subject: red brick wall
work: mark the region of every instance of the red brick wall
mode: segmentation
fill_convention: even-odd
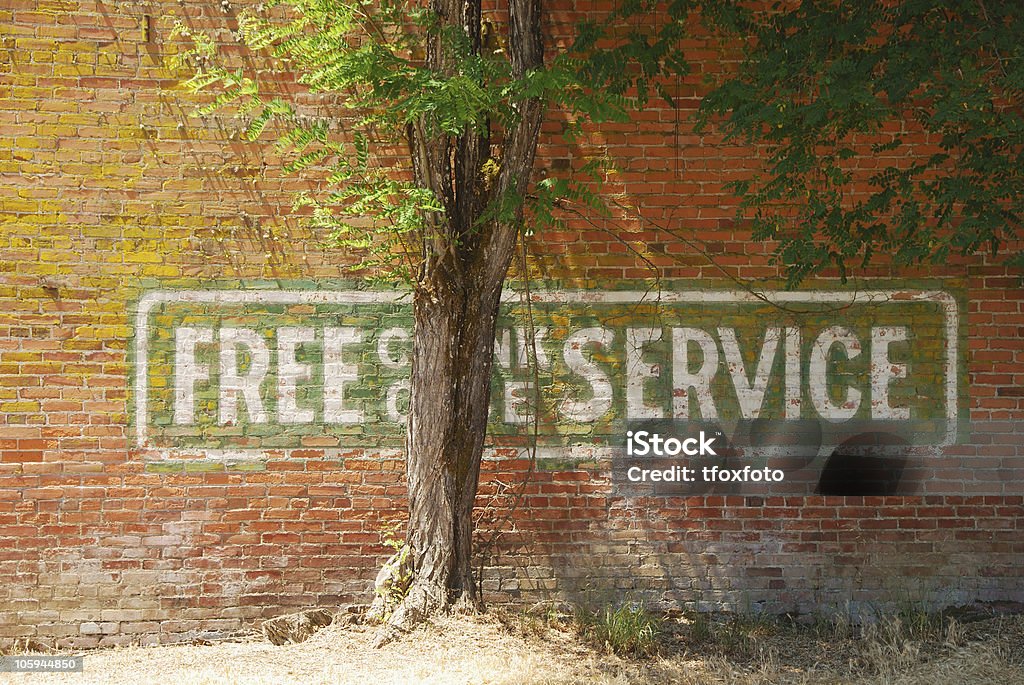
[[[219,3],[103,2],[8,0],[0,11],[0,645],[25,637],[77,646],[180,640],[207,630],[231,630],[296,607],[366,602],[379,564],[388,552],[381,535],[383,522],[402,518],[404,489],[401,454],[311,442],[304,453],[268,459],[261,471],[226,462],[214,470],[153,470],[135,447],[129,431],[131,308],[143,292],[158,287],[192,287],[207,280],[273,288],[278,280],[336,280],[344,257],[320,249],[315,239],[287,220],[291,192],[307,183],[281,174],[272,155],[231,137],[228,117],[197,120],[167,63],[172,15],[184,13],[197,25],[221,26],[230,16]],[[908,497],[754,497],[628,498],[613,496],[607,463],[547,466],[532,472],[513,449],[487,461],[481,496],[482,538],[500,528],[483,581],[492,601],[624,596],[707,608],[815,610],[913,600],[935,605],[984,600],[1021,599],[1024,499],[1011,486],[1000,495],[958,493]],[[532,242],[534,273],[577,288],[597,288],[610,280],[660,278],[720,283],[734,278],[771,286],[770,245],[750,241],[722,184],[756,167],[757,151],[724,144],[714,134],[696,135],[690,121],[705,74],[719,70],[730,54],[698,38],[686,45],[698,68],[675,87],[684,105],[679,112],[654,102],[629,125],[606,126],[585,149],[556,142],[562,114],[552,112],[537,165],[557,174],[590,153],[607,152],[620,167],[603,191],[640,210],[607,220],[566,215],[566,227]],[[966,297],[966,402],[972,422],[1024,419],[1021,287],[1020,276],[979,257],[907,274],[876,268],[864,278],[925,278],[956,283]],[[968,455],[1016,456],[1014,449],[967,445],[955,450]],[[523,500],[508,522],[503,515],[527,474]],[[555,10],[552,33],[573,20],[573,13]]]

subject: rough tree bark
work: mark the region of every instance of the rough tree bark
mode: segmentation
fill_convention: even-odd
[[[388,621],[391,630],[407,627],[427,615],[453,607],[479,609],[480,599],[472,569],[472,510],[477,490],[488,416],[495,327],[503,284],[516,247],[543,114],[543,102],[530,98],[517,102],[518,121],[503,132],[499,146],[492,146],[489,126],[448,136],[425,130],[423,122],[408,127],[407,135],[416,183],[433,191],[446,210],[429,217],[423,243],[422,268],[414,288],[414,322],[410,408],[407,438],[407,470],[409,494],[408,565],[413,575],[406,596]],[[515,79],[543,65],[540,0],[510,0],[507,51]],[[431,0],[431,7],[444,27],[458,26],[467,35],[474,50],[481,50],[481,0]],[[452,56],[442,43],[443,30],[428,42],[426,56],[428,67],[447,74],[453,70]],[[518,208],[511,220],[480,222],[486,207],[497,198],[515,198]],[[501,165],[492,183],[483,183],[482,167],[489,158]],[[380,641],[391,639],[386,631]]]

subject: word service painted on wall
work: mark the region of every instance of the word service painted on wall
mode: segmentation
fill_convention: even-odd
[[[529,309],[513,292],[506,296],[496,338],[490,433],[496,441],[528,435],[537,410],[541,439],[549,444],[589,441],[607,444],[630,421],[654,419],[816,419],[834,423],[858,420],[943,422],[943,432],[931,442],[951,441],[958,409],[958,308],[954,298],[941,291],[907,290],[770,292],[716,291],[551,291],[534,293]],[[345,447],[400,445],[408,402],[412,320],[408,293],[401,291],[300,290],[193,290],[149,292],[138,303],[134,346],[134,417],[137,446],[167,454],[215,450],[249,453],[300,448],[326,437]],[[535,353],[540,390],[527,361]]]

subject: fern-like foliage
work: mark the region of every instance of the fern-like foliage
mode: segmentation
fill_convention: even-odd
[[[719,23],[739,35],[752,36],[737,75],[721,80],[701,105],[704,124],[718,120],[727,134],[767,149],[765,173],[731,185],[743,199],[742,213],[753,218],[755,239],[780,240],[778,259],[788,267],[791,284],[831,266],[844,275],[850,266],[868,265],[877,254],[889,255],[897,264],[946,263],[952,255],[997,250],[1018,240],[1024,224],[1024,80],[1024,5],[1016,0],[948,0],[777,3],[769,18],[738,8]],[[1024,266],[1024,259],[1015,246],[1006,260]]]
[[[589,161],[573,177],[545,178],[526,195],[508,188],[499,194],[492,182],[502,168],[502,143],[519,120],[521,103],[531,98],[568,111],[571,123],[563,134],[568,142],[585,133],[587,123],[627,120],[631,109],[643,106],[660,76],[683,72],[685,65],[675,44],[691,5],[675,2],[662,20],[621,33],[608,26],[583,25],[574,44],[549,59],[545,65],[514,76],[502,35],[509,30],[487,22],[488,34],[476,42],[459,26],[443,26],[431,12],[399,0],[277,0],[240,12],[236,38],[279,73],[292,74],[308,92],[307,101],[321,94],[337,113],[334,117],[310,117],[293,98],[268,97],[256,76],[229,67],[216,38],[178,23],[174,35],[190,42],[177,61],[192,72],[182,85],[192,93],[209,92],[213,97],[196,110],[203,117],[225,109],[240,117],[243,138],[252,142],[273,135],[275,152],[286,156],[284,171],[325,181],[327,189],[319,195],[301,194],[294,207],[332,245],[363,254],[365,258],[355,266],[387,279],[414,279],[425,244],[433,233],[446,230],[446,201],[424,183],[415,183],[411,156],[380,151],[401,149],[413,128],[420,137],[480,135],[491,146],[473,181],[485,200],[470,230],[479,230],[489,222],[520,222],[525,213],[524,231],[532,233],[557,223],[565,203],[607,213],[598,189],[607,167]],[[445,70],[427,68],[424,54],[431,43],[446,52]],[[612,18],[625,23],[654,5],[628,2]]]

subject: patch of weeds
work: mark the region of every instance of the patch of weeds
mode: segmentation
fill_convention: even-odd
[[[930,611],[922,605],[904,605],[891,613],[875,612],[875,621],[861,625],[861,664],[869,671],[883,676],[901,673],[922,661],[926,655],[958,648],[966,644],[965,632],[954,618],[945,616],[941,613]]]
[[[864,625],[862,631],[860,655],[862,664],[870,672],[880,675],[893,675],[904,672],[919,662],[921,653],[921,643],[911,637],[910,632],[898,617],[886,617],[878,621]]]
[[[384,564],[375,581],[375,599],[367,614],[367,620],[373,623],[382,623],[387,621],[398,606],[406,598],[412,578],[411,549],[400,536],[400,524],[393,522],[383,524],[383,545],[395,551]]]
[[[779,631],[780,627],[777,618],[762,612],[718,613],[695,611],[683,612],[679,622],[682,629],[680,638],[691,645],[698,645],[704,650],[734,657],[750,658],[758,655],[761,642]]]
[[[854,618],[849,604],[847,603],[842,611],[836,613],[830,617],[827,622],[823,622],[818,625],[828,626],[828,635],[822,636],[835,640],[845,640],[852,639],[855,635],[856,622]]]
[[[512,634],[527,638],[545,638],[551,630],[562,631],[567,629],[573,617],[570,607],[554,602],[542,602],[524,611],[515,611],[509,612],[498,610],[494,612],[498,619],[506,630]]]
[[[899,607],[895,614],[895,619],[902,625],[904,634],[909,638],[923,641],[942,640],[944,631],[944,619],[941,613],[929,611],[922,605],[912,604],[906,604]]]
[[[717,628],[714,639],[725,653],[736,655],[750,656],[757,653],[758,641],[763,639],[774,631],[774,625],[770,617],[762,613],[738,613],[728,615],[725,619]]]
[[[663,621],[661,617],[647,610],[643,604],[626,601],[617,605],[607,605],[597,609],[579,608],[576,615],[576,624],[581,635],[590,641],[620,656],[629,656],[639,658],[651,656],[658,651],[659,639],[663,631]]]
[[[714,629],[712,617],[708,612],[695,611],[683,613],[683,621],[687,627],[686,636],[687,640],[696,643],[703,643],[712,641],[714,636]]]
[[[832,642],[849,640],[857,637],[859,625],[848,604],[839,610],[833,610],[818,609],[808,614],[784,614],[786,624],[797,631],[806,631],[818,639]]]

